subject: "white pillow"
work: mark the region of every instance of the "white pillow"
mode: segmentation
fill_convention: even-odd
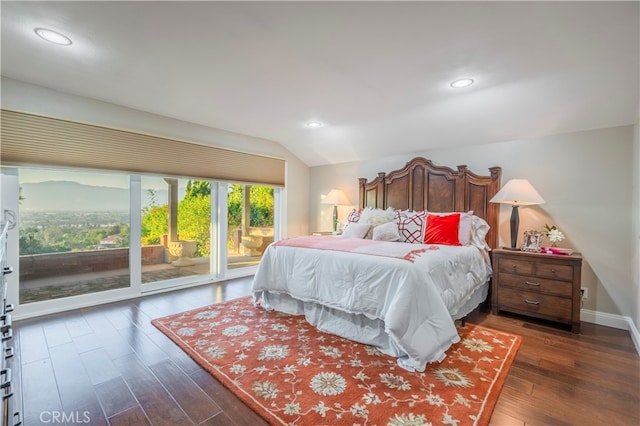
[[[387,223],[374,227],[372,239],[374,240],[387,241],[397,241],[401,239],[396,223],[394,222],[387,222]]]
[[[365,223],[360,223],[352,222],[345,228],[342,234],[342,238],[356,238],[361,239],[365,237],[370,228],[370,225]]]
[[[359,223],[366,223],[372,226],[376,226],[393,221],[395,216],[395,212],[393,208],[390,207],[385,210],[376,208],[368,207],[363,209],[360,215]]]
[[[372,228],[379,225],[393,221],[395,216],[395,211],[391,206],[385,210],[377,208],[365,207],[367,208],[362,209],[359,220],[359,223],[366,223],[372,226],[367,234],[364,238],[368,239],[372,239]]]
[[[472,218],[471,244],[481,249],[491,250],[490,246],[486,243],[485,238],[490,229],[490,227],[486,221],[479,217],[474,215]]]

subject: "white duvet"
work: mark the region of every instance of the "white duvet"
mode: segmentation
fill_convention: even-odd
[[[254,298],[266,308],[299,315],[304,314],[308,321],[320,329],[350,339],[376,346],[385,353],[398,357],[398,364],[408,370],[424,371],[426,363],[444,360],[446,349],[459,340],[454,321],[474,309],[486,296],[491,269],[486,252],[474,246],[423,246],[428,249],[415,257],[413,262],[403,259],[364,254],[272,245],[265,252],[253,281]],[[408,243],[388,242],[394,245]],[[411,244],[413,248],[421,245]]]

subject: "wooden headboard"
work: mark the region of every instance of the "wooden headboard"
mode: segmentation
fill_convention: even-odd
[[[417,157],[410,161],[401,169],[386,173],[382,172],[373,180],[368,182],[366,178],[359,178],[359,208],[370,207],[385,209],[389,207],[404,210],[425,210],[435,212],[465,212],[473,209],[474,214],[486,220],[491,229],[485,240],[491,248],[497,247],[499,205],[488,202],[500,189],[501,167],[489,167],[490,175],[486,176],[477,175],[467,169],[467,165],[459,165],[456,171],[448,167],[436,166],[428,159]]]

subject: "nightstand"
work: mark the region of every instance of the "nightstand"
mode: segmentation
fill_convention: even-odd
[[[493,278],[492,283],[492,313],[496,314],[501,310],[571,325],[571,332],[579,333],[580,325],[580,295],[582,256],[578,253],[570,255],[557,255],[500,249],[494,249],[492,253]]]

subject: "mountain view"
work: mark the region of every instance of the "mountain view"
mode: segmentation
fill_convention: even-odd
[[[24,212],[35,211],[129,211],[129,189],[87,185],[71,181],[47,181],[36,183],[21,183],[21,194],[23,198],[20,204],[20,210]],[[156,204],[162,205],[168,202],[167,190],[154,190]],[[151,198],[147,192],[143,190],[143,208],[151,203]]]

